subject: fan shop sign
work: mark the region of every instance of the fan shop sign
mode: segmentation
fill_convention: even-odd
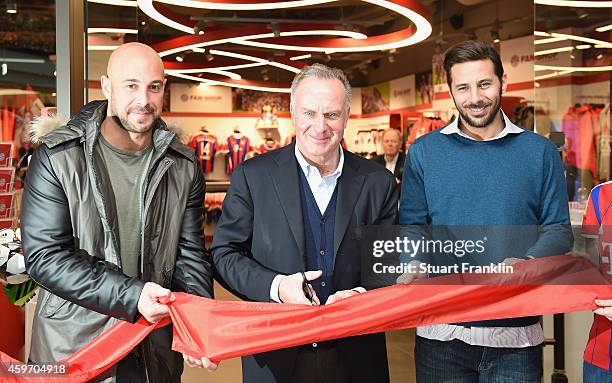
[[[170,112],[177,112],[202,113],[232,113],[232,101],[231,88],[222,86],[197,86],[186,84],[171,84],[171,95]]]

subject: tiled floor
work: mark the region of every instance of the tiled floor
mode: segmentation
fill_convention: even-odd
[[[387,345],[391,378],[391,383],[411,383],[415,381],[414,360],[414,341],[415,333],[414,329],[387,333]],[[241,383],[241,368],[240,359],[230,359],[222,362],[218,369],[214,373],[210,373],[206,370],[190,368],[186,366],[182,381],[184,383]],[[215,289],[216,299],[227,300],[238,299],[216,284]]]

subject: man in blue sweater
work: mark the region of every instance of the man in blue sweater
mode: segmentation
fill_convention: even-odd
[[[446,52],[444,64],[451,96],[460,115],[453,123],[420,138],[411,146],[405,163],[399,221],[403,225],[424,225],[435,228],[444,225],[479,225],[487,232],[496,233],[494,243],[488,239],[495,251],[487,251],[485,259],[472,258],[474,262],[514,264],[525,259],[560,254],[570,250],[573,239],[569,220],[568,201],[562,163],[554,144],[545,138],[514,125],[500,109],[501,97],[506,88],[507,81],[499,55],[491,46],[477,41],[466,41],[452,47]],[[536,317],[431,326],[418,328],[415,351],[417,383],[507,382],[540,383],[542,375],[541,345],[544,339],[542,329]],[[418,272],[401,276],[397,282],[406,283],[427,276]],[[515,241],[520,231],[521,241]]]

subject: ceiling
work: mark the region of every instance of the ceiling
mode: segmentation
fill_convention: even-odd
[[[397,4],[404,5],[426,17],[432,28],[431,34],[419,43],[399,48],[378,50],[356,49],[350,53],[332,49],[328,54],[310,49],[297,50],[273,49],[227,41],[204,47],[207,51],[194,52],[190,49],[179,53],[183,61],[179,63],[174,53],[163,57],[170,69],[190,68],[209,69],[220,66],[253,65],[242,68],[229,70],[247,83],[286,87],[297,69],[317,61],[344,69],[354,86],[362,86],[388,80],[412,73],[431,69],[431,56],[436,51],[442,51],[453,43],[473,37],[488,41],[492,41],[491,30],[498,29],[502,39],[533,34],[533,2],[528,0],[516,0],[512,2],[501,0],[424,0],[417,3],[413,0],[392,0]],[[203,35],[190,34],[167,26],[152,18],[139,8],[94,3],[90,0],[86,12],[88,28],[116,28],[133,29],[134,34],[110,33],[96,36],[91,45],[110,45],[139,40],[161,50],[215,37],[233,38],[255,33],[281,33],[312,29],[340,32],[360,33],[370,37],[402,33],[415,24],[403,15],[380,5],[387,0],[343,0],[287,9],[224,10],[197,9],[154,2],[156,9],[174,20],[203,31]],[[0,83],[23,83],[24,78],[32,78],[29,82],[36,87],[45,89],[54,88],[55,17],[53,0],[18,1],[18,12],[13,15],[0,11],[0,33],[3,37],[2,52],[9,55],[40,57],[45,64],[9,66],[8,75],[0,77]],[[279,42],[318,47],[333,46],[341,39],[347,47],[355,46],[363,42],[353,38],[322,35],[312,36],[271,37],[262,40],[272,44]],[[89,79],[97,80],[104,70],[109,51],[90,51],[88,59]],[[202,78],[227,80],[227,73],[202,73]],[[255,56],[256,62],[221,54],[224,53]],[[294,60],[288,58],[309,54],[309,58]],[[171,81],[192,81],[172,76]],[[226,5],[229,0],[211,0]],[[207,55],[210,49],[219,54]]]

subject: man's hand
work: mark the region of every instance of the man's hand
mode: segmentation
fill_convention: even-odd
[[[209,359],[203,356],[201,360],[192,357],[185,354],[182,354],[185,362],[189,367],[196,368],[204,368],[211,372],[215,371],[218,367],[218,363],[214,363]]]
[[[399,276],[396,280],[396,284],[410,284],[416,280],[423,279],[427,279],[427,273],[422,272],[420,265],[423,263],[417,260],[414,260],[408,263],[409,267],[415,272],[406,272]]]
[[[313,288],[308,284],[308,288],[313,298],[313,303],[305,296],[303,289],[303,278],[302,273],[295,273],[287,276],[283,276],[279,284],[279,290],[278,295],[281,302],[286,303],[313,305],[320,305],[320,302]],[[308,271],[304,273],[308,282],[317,279],[323,274],[321,270],[316,271]]]
[[[349,297],[360,293],[354,290],[343,290],[337,292],[330,296],[328,298],[325,304],[330,304]]]
[[[502,263],[506,265],[507,266],[511,266],[521,262],[525,261],[525,259],[517,258],[510,257],[503,260]]]
[[[603,300],[599,299],[597,299],[593,302],[597,305],[601,307],[593,311],[594,313],[605,317],[609,320],[612,321],[612,299]]]
[[[169,316],[169,309],[166,305],[159,302],[162,297],[170,301],[174,298],[170,290],[166,289],[156,283],[150,282],[145,283],[138,302],[138,310],[145,319],[151,323],[155,323],[168,316]]]

